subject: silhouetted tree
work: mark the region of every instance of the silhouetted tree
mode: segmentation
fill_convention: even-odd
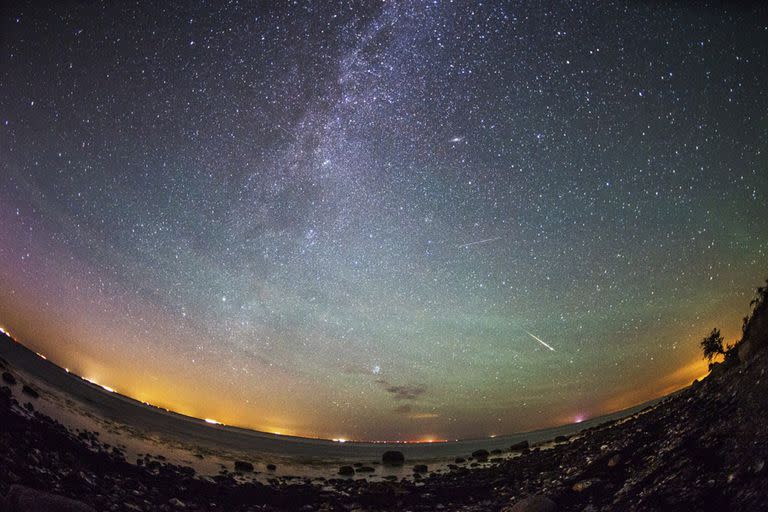
[[[703,351],[703,357],[710,361],[718,355],[726,355],[726,349],[724,345],[724,339],[719,330],[715,327],[709,335],[702,340],[700,344]]]
[[[719,354],[724,356],[723,362],[727,366],[739,362],[739,355],[736,349],[740,344],[749,339],[755,334],[764,333],[768,326],[765,322],[768,317],[768,280],[766,280],[766,286],[757,287],[755,297],[750,303],[751,313],[743,318],[741,339],[732,345],[725,345],[724,340],[719,330],[715,328],[709,335],[700,342],[704,358],[710,361],[710,370],[717,364],[712,362]],[[763,340],[768,342],[768,337]],[[753,333],[756,329],[759,333]]]

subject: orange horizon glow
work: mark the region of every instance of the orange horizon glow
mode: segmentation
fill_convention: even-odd
[[[728,343],[742,337],[768,272],[768,182],[762,118],[768,99],[758,88],[768,57],[744,56],[757,34],[751,16],[676,16],[674,26],[657,10],[620,10],[589,18],[588,31],[571,8],[522,9],[549,27],[519,39],[521,25],[494,4],[468,12],[454,1],[402,6],[393,1],[347,10],[261,7],[246,25],[234,14],[152,10],[161,28],[112,21],[116,13],[130,20],[146,17],[125,2],[79,14],[74,38],[66,4],[50,9],[16,8],[9,29],[8,97],[0,124],[0,317],[2,354],[13,360],[21,377],[90,414],[158,435],[184,430],[237,447],[246,439],[273,445],[324,445],[331,452],[358,452],[364,442],[373,454],[388,445],[404,452],[450,452],[431,443],[502,448],[525,438],[531,442],[635,417],[695,395],[691,382],[709,371],[701,354],[726,350],[703,343],[715,328]],[[643,56],[602,49],[622,47],[623,32],[637,33],[638,20],[666,38],[653,68]],[[728,93],[708,87],[716,75],[745,87]],[[702,27],[728,38],[726,46],[701,40]],[[74,53],[71,59],[45,50],[53,41]],[[642,34],[638,42],[654,50],[653,34]],[[55,406],[53,416],[83,423]],[[240,63],[231,50],[258,57]],[[79,377],[72,381],[44,359]],[[103,45],[102,30],[120,44]],[[623,30],[599,31],[605,23]]]
[[[699,380],[709,374],[707,361],[699,359],[681,367],[657,380],[651,387],[652,391],[642,390],[634,390],[619,395],[604,402],[593,414],[583,413],[574,414],[565,418],[561,417],[554,423],[534,428],[500,435],[516,435],[538,430],[572,424],[577,424],[590,419],[622,411],[658,398],[663,397],[690,385],[694,378]],[[148,406],[195,420],[201,421],[213,426],[225,426],[282,436],[295,437],[341,443],[402,444],[423,444],[442,443],[462,440],[442,438],[434,435],[420,436],[414,439],[356,439],[348,437],[328,437],[295,433],[290,429],[271,427],[262,428],[258,426],[231,421],[224,422],[208,417],[200,417],[180,410],[171,404],[167,406],[161,405],[165,400],[155,401],[140,399],[131,394],[116,391],[116,389],[100,383],[96,378],[80,376],[50,360],[48,361],[67,372],[80,378],[108,392],[120,395]],[[27,346],[12,337],[5,328],[0,328],[0,332],[4,333],[14,341],[26,347]],[[34,353],[45,360],[49,358],[38,352]],[[496,438],[500,434],[490,434],[487,438]],[[144,397],[145,392],[138,395]]]

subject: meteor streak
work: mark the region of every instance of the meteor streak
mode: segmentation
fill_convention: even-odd
[[[555,351],[555,349],[551,346],[542,340],[538,337],[531,333],[526,330],[525,331],[526,333],[538,342],[547,348],[551,351]]]
[[[476,241],[471,242],[459,245],[458,247],[460,248],[464,248],[475,245],[487,243],[499,240],[503,237],[495,237],[493,238],[492,238]]]

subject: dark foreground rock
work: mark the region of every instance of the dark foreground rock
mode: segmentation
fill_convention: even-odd
[[[382,463],[386,465],[400,466],[404,464],[405,460],[404,454],[399,451],[386,451],[382,456]]]
[[[531,496],[518,501],[514,505],[504,508],[502,512],[555,512],[559,509],[554,501],[544,496]]]
[[[514,444],[510,446],[510,451],[522,451],[529,448],[529,441],[525,440]]]
[[[79,501],[18,485],[12,485],[9,490],[5,500],[5,508],[1,509],[7,512],[95,512],[94,508]]]
[[[236,460],[234,463],[234,467],[235,471],[242,472],[251,472],[255,469],[253,464],[249,462],[245,461]]]
[[[36,399],[39,398],[39,394],[36,390],[31,387],[27,385],[23,385],[22,389],[22,393],[23,393],[31,397]]]

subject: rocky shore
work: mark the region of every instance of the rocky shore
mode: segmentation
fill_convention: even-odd
[[[3,381],[0,396],[0,495],[5,497],[0,510],[122,511],[179,510],[202,511],[298,510],[343,511],[387,510],[410,511],[455,510],[480,511],[721,510],[768,510],[768,349],[767,313],[744,327],[750,337],[721,364],[715,364],[709,376],[633,417],[600,425],[570,438],[556,439],[553,448],[545,449],[521,443],[507,449],[520,456],[503,456],[478,446],[475,452],[457,460],[448,473],[431,473],[426,466],[413,467],[414,478],[376,482],[367,480],[362,467],[342,467],[339,474],[355,476],[329,479],[276,477],[267,483],[238,481],[235,471],[250,472],[245,462],[214,477],[196,476],[194,470],[147,455],[138,460],[127,460],[122,449],[102,442],[95,432],[72,431],[34,409],[38,394],[31,388],[22,391],[10,365],[2,360]],[[409,464],[396,453],[387,453],[382,463]],[[491,466],[477,465],[486,458]]]
[[[232,474],[198,478],[191,469],[148,457],[139,461],[127,461],[121,449],[101,443],[95,433],[71,432],[55,421],[35,411],[33,394],[24,405],[15,400],[7,383],[0,394],[0,494],[9,496],[8,510],[29,510],[13,504],[26,494],[32,500],[36,489],[73,499],[96,510],[373,510],[668,510],[679,506],[686,510],[760,510],[768,506],[768,439],[765,435],[768,425],[768,352],[762,351],[746,362],[715,370],[709,377],[635,417],[594,428],[546,450],[516,446],[521,456],[497,461],[489,468],[471,468],[472,460],[456,463],[448,474],[428,474],[426,468],[417,468],[420,479],[369,483],[364,478],[319,480],[276,479],[270,484],[238,483]],[[478,450],[473,459],[495,458]],[[89,510],[85,508],[65,508],[61,510]]]

